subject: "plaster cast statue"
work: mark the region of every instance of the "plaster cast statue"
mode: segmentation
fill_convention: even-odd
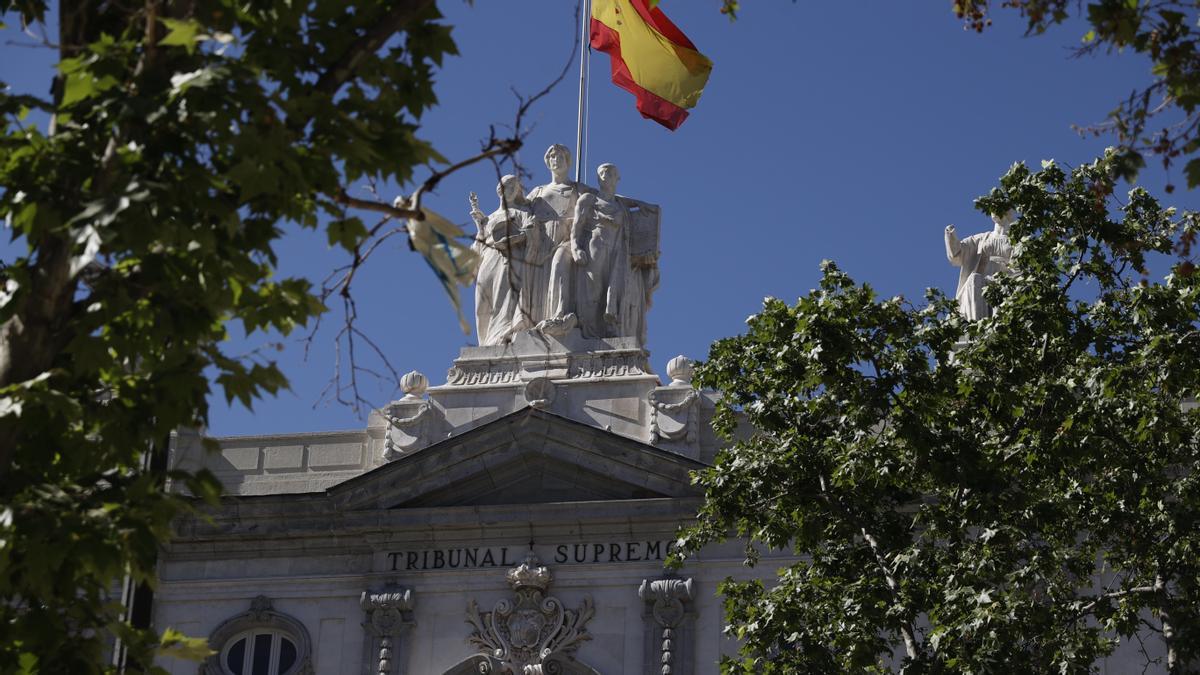
[[[474,246],[481,257],[476,279],[476,321],[480,345],[497,345],[509,341],[514,333],[534,327],[536,308],[544,302],[545,285],[537,275],[538,261],[546,245],[539,224],[533,214],[518,177],[506,174],[496,188],[502,204],[491,214],[484,216],[473,194],[471,215],[479,228]]]
[[[571,239],[576,203],[581,194],[593,192],[591,187],[566,179],[572,162],[570,152],[564,145],[554,144],[547,151],[544,158],[551,175],[551,182],[535,188],[529,195],[533,213],[543,228],[552,249],[539,263],[546,267],[542,271],[546,276],[546,294],[544,303],[534,311],[538,329],[550,334],[564,334],[576,325],[576,276]]]
[[[969,236],[959,241],[954,225],[948,225],[945,229],[945,243],[947,258],[951,264],[960,268],[960,272],[956,292],[960,312],[968,319],[976,320],[990,316],[991,310],[983,296],[983,289],[994,275],[1007,269],[1012,256],[1012,247],[1007,234],[1009,227],[1015,219],[1011,211],[1000,216],[992,215],[994,226],[992,231]]]

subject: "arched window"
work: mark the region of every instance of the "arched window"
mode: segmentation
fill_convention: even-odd
[[[231,675],[286,675],[292,672],[298,660],[298,652],[294,638],[282,631],[254,629],[237,635],[226,643],[222,651],[221,662],[226,671]]]
[[[311,658],[311,642],[304,625],[293,618],[275,611],[269,599],[261,595],[252,601],[250,611],[225,621],[210,635],[210,646],[217,652],[204,663],[203,675],[307,675],[312,673]]]

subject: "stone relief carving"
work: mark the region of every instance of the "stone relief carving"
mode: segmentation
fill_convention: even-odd
[[[497,189],[502,204],[490,215],[483,214],[472,192],[470,213],[478,228],[475,247],[482,257],[476,279],[476,320],[480,346],[506,344],[517,332],[534,329],[548,335],[563,335],[578,326],[586,338],[635,337],[645,344],[645,315],[659,281],[658,258],[660,207],[616,194],[619,172],[613,164],[602,164],[598,171],[599,190],[566,178],[571,164],[570,150],[556,143],[547,150],[544,161],[551,174],[551,182],[534,188],[526,198],[518,178],[505,175]]]
[[[424,432],[432,405],[422,397],[428,386],[428,378],[415,370],[404,375],[400,382],[401,388],[405,395],[401,400],[393,403],[381,411],[387,422],[384,446],[384,458],[389,461],[396,459],[405,451],[413,448],[420,440]]]
[[[546,408],[553,402],[556,395],[556,388],[551,378],[539,377],[528,382],[525,386],[524,395],[529,405],[535,408]]]
[[[646,617],[653,620],[653,624],[648,624],[648,631],[646,655],[646,672],[658,672],[664,675],[691,673],[691,624],[684,619],[690,618],[694,596],[692,579],[667,577],[653,580],[643,580],[638,592],[639,596],[646,604]]]
[[[520,373],[515,361],[510,367],[494,369],[491,364],[467,365],[460,365],[450,368],[447,374],[447,383],[456,386],[469,385],[506,384],[520,380]]]
[[[700,395],[691,385],[694,364],[684,356],[677,356],[667,364],[667,375],[672,379],[668,387],[659,387],[649,393],[650,412],[650,429],[653,443],[662,439],[675,440],[684,440],[690,443],[695,441],[698,435],[698,422],[697,405]]]
[[[1008,227],[1016,220],[1012,211],[1005,214],[992,216],[994,227],[992,231],[969,236],[959,241],[954,224],[945,228],[945,246],[947,258],[952,265],[960,268],[955,297],[958,301],[960,313],[969,320],[977,320],[990,316],[991,310],[983,296],[983,291],[991,278],[1007,270],[1012,254],[1012,246],[1008,236]]]
[[[272,601],[266,595],[259,595],[252,599],[248,615],[253,621],[264,622],[269,621],[274,610]]]
[[[583,642],[592,639],[585,626],[595,614],[591,598],[586,596],[578,610],[568,610],[556,597],[545,595],[553,579],[551,571],[531,552],[520,565],[508,571],[507,578],[515,597],[498,601],[492,611],[481,613],[475,600],[470,601],[466,620],[474,629],[468,640],[481,654],[468,660],[479,665],[479,673],[510,673],[514,675],[528,675],[595,671],[575,663],[573,656]]]
[[[359,603],[367,616],[363,624],[366,632],[365,659],[369,673],[381,675],[398,675],[404,672],[404,660],[399,643],[401,638],[414,624],[412,617],[413,601],[411,589],[395,586],[389,586],[380,591],[363,591]]]
[[[630,353],[604,354],[587,354],[571,357],[569,376],[574,379],[642,375],[647,373],[645,352],[639,351]]]

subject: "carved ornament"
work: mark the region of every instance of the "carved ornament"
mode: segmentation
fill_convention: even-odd
[[[554,578],[551,572],[531,552],[522,563],[508,572],[506,578],[514,593],[512,599],[503,599],[496,603],[492,611],[481,613],[475,600],[470,601],[466,620],[474,629],[468,640],[486,658],[480,660],[481,672],[511,673],[520,675],[565,672],[562,664],[573,661],[573,654],[583,642],[592,639],[585,626],[595,614],[591,598],[587,596],[577,610],[567,610],[559,599],[545,594]]]

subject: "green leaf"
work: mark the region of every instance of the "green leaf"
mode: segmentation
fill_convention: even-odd
[[[1194,188],[1200,185],[1200,158],[1189,160],[1185,167],[1185,172],[1188,188]]]
[[[163,631],[157,653],[160,657],[181,659],[199,662],[215,653],[209,646],[206,638],[190,637],[173,628],[169,627]]]
[[[367,229],[365,225],[360,219],[353,217],[349,218],[332,220],[327,227],[327,238],[330,246],[337,245],[352,253],[356,245],[366,237]]]
[[[181,20],[166,18],[159,19],[165,24],[169,32],[158,42],[162,46],[183,46],[189,54],[193,53],[198,42],[204,39],[202,32],[203,28],[199,22],[191,19]]]
[[[61,105],[64,109],[76,103],[96,96],[120,84],[116,78],[111,76],[104,76],[97,79],[87,68],[80,68],[67,75]]]

